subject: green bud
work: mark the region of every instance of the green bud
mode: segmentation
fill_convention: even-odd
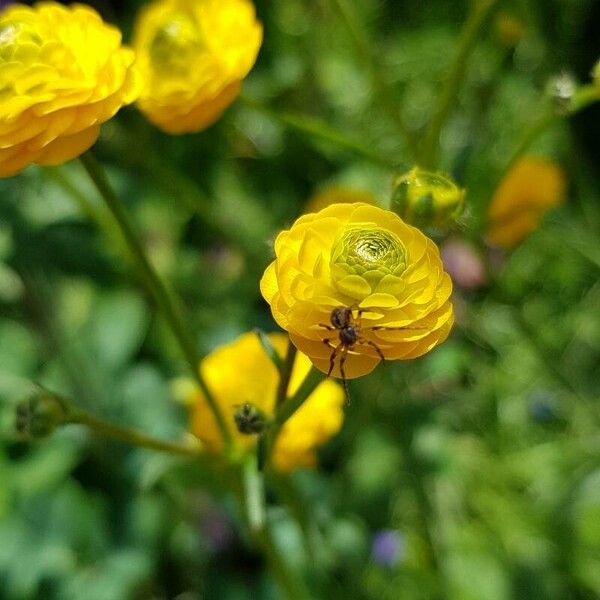
[[[391,203],[391,209],[406,222],[420,228],[431,228],[441,230],[446,230],[451,228],[463,214],[465,202],[465,190],[457,186],[452,179],[445,175],[424,170],[415,167],[408,172],[396,178],[393,189]]]
[[[547,93],[554,105],[556,113],[560,115],[566,115],[569,111],[571,107],[573,98],[577,88],[576,83],[572,76],[567,73],[562,73],[548,80]]]
[[[66,422],[67,414],[67,409],[61,400],[53,394],[43,391],[39,391],[17,405],[16,412],[16,430],[22,435],[32,438],[43,438],[49,436],[59,426]]]
[[[266,418],[263,412],[250,403],[244,403],[235,410],[234,418],[238,431],[243,434],[249,435],[262,433],[265,429],[267,424]]]

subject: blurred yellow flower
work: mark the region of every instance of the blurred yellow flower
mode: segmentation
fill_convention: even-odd
[[[176,134],[201,131],[213,123],[233,101],[239,92],[242,81],[254,64],[262,41],[262,25],[256,20],[254,5],[248,0],[158,0],[141,10],[135,23],[134,42],[138,61],[146,84],[138,103],[140,110],[158,127],[167,133]]]
[[[373,205],[377,205],[377,201],[374,195],[370,191],[356,189],[351,187],[339,185],[333,185],[324,188],[310,197],[305,206],[304,213],[316,212],[336,203],[355,203],[360,202]]]
[[[76,157],[93,145],[99,134],[100,124],[111,118],[123,105],[131,103],[137,98],[141,84],[140,76],[133,67],[134,55],[132,50],[121,45],[121,34],[116,28],[105,24],[94,10],[80,4],[68,8],[53,2],[43,2],[31,7],[20,4],[11,5],[0,14],[0,176],[5,177],[16,174],[29,164],[56,165]]]
[[[231,343],[218,348],[205,358],[200,365],[201,372],[213,394],[231,432],[235,449],[241,453],[254,448],[257,436],[240,433],[235,423],[235,414],[247,404],[264,414],[267,420],[273,415],[279,378],[277,370],[265,352],[256,334],[247,332]],[[323,444],[339,431],[343,422],[344,393],[340,386],[332,381],[326,379],[316,389],[284,425],[275,441],[272,458],[274,468],[281,471],[289,471],[296,468],[314,466],[316,462],[316,448]],[[209,451],[220,452],[223,447],[222,439],[212,413],[199,388],[191,382],[179,383],[177,387],[190,409],[190,431],[203,442]],[[306,356],[298,353],[287,393],[290,397],[297,391],[310,369],[310,362]],[[287,347],[287,337],[283,334],[270,334],[269,339],[279,355],[283,358]]]
[[[488,211],[488,224],[486,236],[490,243],[507,249],[514,247],[538,227],[546,211],[564,201],[566,192],[566,180],[563,170],[557,165],[547,160],[530,156],[523,158],[512,167],[496,190]]]
[[[403,222],[395,213],[362,203],[332,205],[317,213],[305,215],[296,221],[289,230],[281,232],[275,242],[276,259],[266,270],[261,281],[261,290],[277,323],[288,332],[293,343],[322,371],[338,377],[353,378],[369,373],[381,361],[381,355],[390,360],[415,358],[424,354],[446,339],[453,324],[453,309],[449,300],[452,289],[450,277],[445,273],[436,245],[417,229]],[[343,332],[337,326],[345,319],[353,329],[345,331],[355,343],[341,344]],[[337,309],[352,309],[350,315]],[[345,357],[345,372],[339,367]]]

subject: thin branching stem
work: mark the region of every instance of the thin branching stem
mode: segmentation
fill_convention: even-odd
[[[218,426],[221,434],[227,445],[231,443],[231,436],[218,406],[199,370],[199,363],[194,344],[188,333],[188,329],[184,323],[179,306],[147,258],[130,219],[127,213],[110,184],[101,166],[91,153],[87,152],[80,157],[81,162],[117,223],[126,243],[139,275],[172,332],[190,369],[202,391]]]
[[[388,169],[396,169],[397,165],[394,161],[382,156],[372,149],[321,120],[311,116],[301,115],[275,110],[248,96],[242,94],[238,97],[242,104],[251,109],[257,111],[289,128],[297,131],[317,140],[323,141],[347,150],[377,166]]]
[[[440,95],[419,154],[419,164],[425,168],[435,168],[437,164],[441,133],[448,119],[456,106],[458,96],[469,65],[469,58],[475,48],[481,31],[493,11],[499,5],[499,0],[476,0],[469,16],[463,27],[459,40],[457,52]]]
[[[357,16],[353,4],[347,0],[330,0],[340,16],[348,31],[356,48],[358,56],[362,59],[370,77],[374,95],[384,113],[394,125],[404,140],[407,150],[415,159],[417,151],[417,145],[412,132],[406,127],[399,110],[399,103],[392,93],[381,72],[381,68],[376,59],[374,52],[374,45],[361,19]]]

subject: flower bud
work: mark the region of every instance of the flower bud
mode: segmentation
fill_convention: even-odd
[[[556,113],[560,115],[564,115],[568,113],[572,103],[573,97],[576,91],[576,83],[573,77],[568,72],[564,72],[549,79],[547,92],[553,102]]]
[[[234,421],[239,432],[246,435],[259,434],[263,432],[266,426],[266,419],[263,412],[250,403],[245,403],[239,406],[234,414]]]
[[[16,412],[16,428],[19,434],[32,438],[43,438],[49,436],[59,426],[66,422],[67,414],[67,409],[61,400],[56,396],[48,392],[43,391],[39,391],[17,405]]]
[[[406,222],[422,229],[427,228],[442,230],[447,230],[461,217],[464,207],[465,190],[458,187],[449,177],[442,174],[423,170],[418,167],[415,167],[408,172],[396,178],[392,192],[391,209]]]

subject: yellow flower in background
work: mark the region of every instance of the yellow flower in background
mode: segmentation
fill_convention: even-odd
[[[135,23],[134,46],[146,86],[138,102],[138,106],[148,119],[165,132],[175,134],[200,131],[213,123],[234,100],[239,92],[242,81],[254,65],[262,40],[262,25],[256,20],[254,5],[248,0],[158,0],[141,10]]]
[[[546,212],[564,201],[566,192],[566,180],[564,172],[558,165],[542,158],[524,157],[512,167],[496,190],[488,211],[488,226],[486,236],[491,244],[509,249],[517,245],[540,225],[541,220]]]
[[[371,372],[383,357],[390,360],[415,358],[424,354],[446,339],[453,324],[453,309],[449,300],[452,289],[450,277],[445,273],[436,245],[417,229],[403,222],[395,213],[362,203],[354,204],[334,204],[317,213],[305,215],[297,220],[290,229],[280,233],[275,242],[276,259],[266,270],[261,281],[261,290],[277,323],[288,332],[292,341],[321,371],[328,373],[335,357],[332,374],[337,377],[354,378]],[[354,329],[345,333],[359,336],[354,344],[341,345],[340,329],[336,328],[345,318]],[[341,372],[340,363],[344,357],[345,373]],[[349,314],[337,309],[352,309]]]
[[[304,213],[317,212],[333,204],[340,203],[356,203],[360,202],[373,205],[377,205],[377,201],[375,197],[371,192],[364,190],[359,190],[351,187],[339,185],[333,185],[324,188],[309,198],[304,209]]]
[[[13,4],[0,13],[0,177],[15,175],[29,164],[56,165],[76,157],[92,146],[98,137],[101,124],[111,118],[123,105],[131,103],[137,98],[141,83],[138,73],[132,68],[134,54],[132,50],[121,45],[121,33],[114,27],[105,24],[94,10],[80,4],[68,8],[53,2],[42,2],[32,8],[21,4]]]
[[[256,445],[256,436],[241,433],[235,423],[235,416],[245,404],[263,413],[267,420],[273,416],[279,376],[275,366],[265,352],[256,334],[247,332],[231,343],[218,348],[202,360],[200,370],[224,417],[233,439],[235,448],[240,452],[251,450]],[[284,425],[275,441],[272,458],[274,468],[281,471],[289,471],[296,468],[314,466],[316,462],[316,448],[323,444],[339,431],[343,422],[344,392],[334,381],[327,380],[321,383]],[[223,441],[211,411],[200,389],[189,381],[183,388],[184,401],[190,408],[190,431],[203,442],[209,451],[220,452],[223,447]],[[287,393],[290,397],[297,391],[310,369],[310,362],[307,357],[298,353]],[[287,349],[287,337],[283,334],[274,334],[267,336],[282,359]]]

